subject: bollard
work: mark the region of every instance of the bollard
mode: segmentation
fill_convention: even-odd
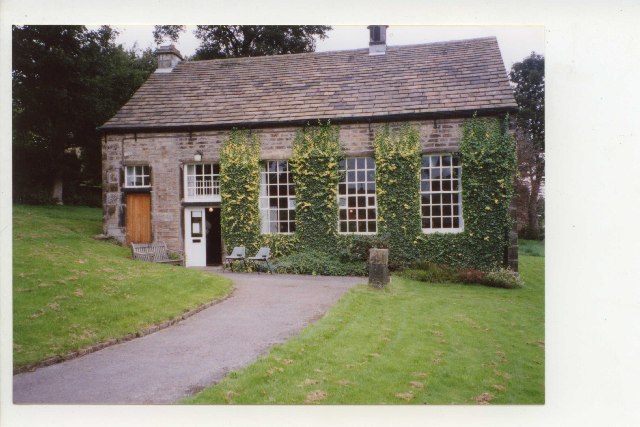
[[[381,249],[371,248],[369,252],[369,285],[376,288],[382,288],[389,283],[388,254],[388,249]]]

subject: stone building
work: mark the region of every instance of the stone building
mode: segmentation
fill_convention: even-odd
[[[457,154],[463,121],[473,115],[503,117],[517,108],[495,37],[405,46],[386,46],[385,26],[371,27],[369,49],[201,61],[184,61],[173,45],[158,49],[159,67],[120,111],[103,126],[103,232],[124,242],[166,241],[171,250],[185,253],[187,265],[219,264],[223,248],[220,229],[220,194],[219,153],[221,144],[233,128],[250,129],[261,140],[262,176],[260,204],[263,233],[295,233],[295,183],[288,171],[287,159],[291,156],[294,135],[302,126],[328,120],[340,126],[340,140],[347,158],[342,167],[355,179],[337,188],[340,216],[336,220],[339,233],[376,233],[375,165],[372,142],[376,128],[386,123],[410,122],[419,129],[423,153],[423,170],[432,172],[423,194],[422,231],[454,233],[464,230],[459,172],[461,167]],[[349,187],[365,187],[369,197],[351,201]]]

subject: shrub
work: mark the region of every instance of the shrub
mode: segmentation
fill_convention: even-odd
[[[422,261],[413,264],[410,268],[399,273],[404,277],[414,280],[437,283],[449,283],[457,281],[457,275],[454,269],[427,261]]]
[[[299,274],[322,275],[345,276],[366,276],[368,273],[367,264],[361,261],[345,262],[341,262],[337,256],[328,254],[321,251],[310,250],[308,251],[300,252],[278,259],[273,262],[273,267],[276,272],[280,273]]]
[[[474,284],[476,283],[481,284],[485,279],[486,273],[479,270],[471,269],[464,269],[457,272],[457,281],[468,284]]]
[[[338,256],[342,262],[347,262],[360,261],[367,262],[369,257],[369,250],[372,248],[388,248],[388,244],[386,239],[379,235],[340,235],[338,238]]]
[[[493,287],[512,289],[522,287],[523,283],[518,273],[512,271],[504,268],[489,272],[485,272],[474,269],[468,269],[458,270],[428,261],[422,261],[412,264],[410,268],[404,270],[399,273],[402,277],[412,280],[434,283],[453,283],[480,284]]]
[[[501,268],[501,269],[487,273],[482,283],[489,286],[512,289],[515,288],[519,288],[523,286],[522,280],[517,272],[512,271],[508,269]]]

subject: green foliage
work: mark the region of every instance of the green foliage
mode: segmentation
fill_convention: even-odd
[[[298,247],[299,240],[296,234],[260,234],[260,246],[266,246],[270,248],[270,257],[277,258],[286,256],[298,250],[299,246]]]
[[[279,273],[319,275],[344,276],[366,276],[368,273],[367,263],[360,261],[342,262],[337,256],[329,254],[323,251],[313,250],[308,250],[294,253],[288,256],[281,258],[274,262],[274,268]]]
[[[387,241],[378,235],[341,234],[343,235],[338,235],[337,242],[337,253],[340,259],[345,262],[356,261],[368,261],[369,257],[369,249],[376,248],[387,249],[388,245]]]
[[[415,248],[416,238],[421,232],[420,203],[420,185],[421,145],[417,129],[408,125],[403,125],[393,133],[387,125],[376,132],[374,140],[376,167],[377,216],[378,232],[388,245],[389,251],[389,267],[398,267],[413,259],[415,255]]]
[[[296,185],[296,234],[299,239],[301,250],[335,251],[337,239],[337,220],[338,210],[336,192],[339,179],[338,165],[343,156],[339,141],[339,128],[326,123],[313,127],[307,127],[298,131],[293,144],[293,154],[289,162],[295,177]]]
[[[513,179],[515,172],[515,148],[512,137],[508,134],[498,119],[475,117],[465,123],[460,149],[463,167],[462,178],[462,193],[464,225],[464,232],[453,234],[442,234],[436,233],[418,236],[418,253],[419,259],[425,259],[457,268],[474,268],[488,271],[501,267],[503,259],[503,251],[507,244],[507,239],[511,226],[509,207],[513,193]]]
[[[220,155],[221,197],[221,226],[222,234],[228,253],[234,246],[245,246],[248,253],[257,251],[261,243],[260,228],[260,215],[258,202],[259,194],[260,166],[260,143],[256,135],[250,135],[247,131],[234,129],[230,133],[228,138],[223,142]]]
[[[482,282],[484,284],[489,286],[512,289],[516,288],[520,288],[523,286],[523,282],[518,273],[507,269],[501,268],[501,269],[487,273]]]
[[[544,208],[544,199],[539,199],[539,190],[544,181],[545,171],[545,62],[543,56],[532,52],[530,56],[519,62],[513,64],[510,74],[510,78],[515,87],[514,95],[519,108],[516,120],[517,127],[519,187],[518,202],[519,218],[523,225],[521,232],[523,236],[529,239],[542,239],[543,225],[539,223],[539,207]]]
[[[495,270],[487,272],[469,268],[458,270],[428,261],[421,261],[412,264],[410,268],[400,271],[398,274],[403,277],[412,280],[431,283],[454,283],[481,284],[487,286],[512,289],[522,287],[523,283],[518,273],[504,268],[499,268]]]
[[[198,60],[222,58],[273,55],[308,52],[314,51],[317,40],[326,38],[326,34],[332,27],[317,25],[280,25],[276,26],[252,25],[198,25],[194,33],[202,45],[197,49],[194,59]]]
[[[73,195],[73,189],[80,181],[101,184],[101,143],[98,128],[122,106],[155,68],[155,59],[148,50],[140,56],[135,50],[126,51],[115,43],[116,32],[106,25],[92,31],[83,26],[29,25],[12,27],[13,146],[14,194],[16,200],[27,200],[31,191],[50,190],[53,183],[64,183],[63,198]],[[82,149],[79,157],[64,150],[78,147]]]
[[[545,145],[545,66],[544,56],[532,52],[531,55],[520,62],[513,64],[509,77],[515,85],[515,98],[519,108],[517,119],[518,125],[523,129],[530,139],[531,143],[538,149],[540,153],[544,153]]]
[[[452,283],[457,281],[457,275],[456,271],[448,267],[427,261],[423,261],[415,264],[409,269],[404,270],[399,273],[401,276],[413,280],[434,283]]]

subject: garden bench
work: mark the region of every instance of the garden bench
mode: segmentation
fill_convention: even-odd
[[[183,259],[170,259],[169,256],[167,246],[165,242],[153,242],[155,243],[143,244],[131,243],[132,255],[132,259],[142,261],[160,263],[178,265],[182,265]]]

